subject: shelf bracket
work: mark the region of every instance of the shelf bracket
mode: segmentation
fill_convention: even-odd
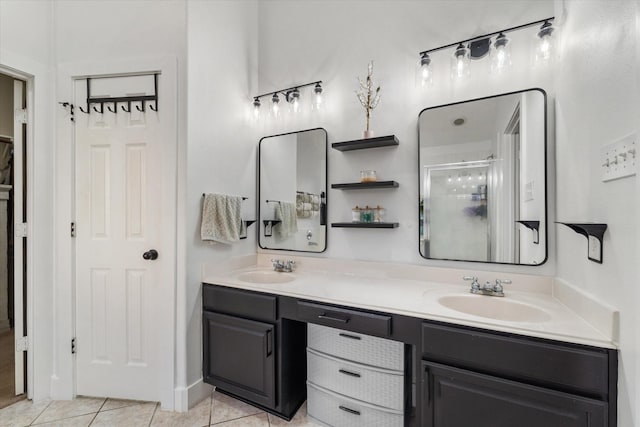
[[[555,222],[564,225],[570,228],[577,233],[586,237],[588,241],[588,259],[601,264],[603,263],[603,237],[607,228],[607,224],[591,223],[575,223]]]
[[[535,244],[539,244],[539,231],[540,221],[539,221],[520,220],[514,221],[523,225],[527,228],[532,230],[533,234],[533,243]]]

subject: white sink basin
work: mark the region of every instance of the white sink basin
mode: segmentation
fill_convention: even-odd
[[[438,299],[439,304],[456,311],[467,314],[491,319],[515,322],[543,322],[551,319],[548,313],[534,306],[498,297],[474,295],[451,295],[449,296],[444,296]]]
[[[237,278],[242,281],[252,283],[283,283],[290,282],[295,280],[295,276],[291,275],[291,273],[286,273],[271,271],[252,271],[239,274]]]

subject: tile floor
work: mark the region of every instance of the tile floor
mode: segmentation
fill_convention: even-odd
[[[218,427],[277,427],[281,426],[302,427],[311,427],[316,425],[307,420],[305,403],[290,423],[244,403],[215,391],[210,398],[205,399],[186,413],[180,413],[160,410],[158,403],[99,398],[79,397],[72,401],[51,401],[34,404],[30,401],[24,400],[0,410],[0,426],[83,427],[89,426],[145,427],[155,426],[179,427],[202,427],[212,425]]]

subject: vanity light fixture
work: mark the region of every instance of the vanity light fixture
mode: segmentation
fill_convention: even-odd
[[[510,39],[506,37],[504,33],[501,32],[496,38],[493,44],[491,51],[492,62],[491,65],[491,69],[493,73],[500,73],[502,72],[511,65]]]
[[[555,29],[549,20],[545,20],[537,34],[538,38],[538,45],[536,51],[536,63],[544,63],[549,61],[551,57],[553,48],[553,40],[552,35]]]
[[[270,108],[272,117],[276,119],[282,114],[282,107],[280,103],[280,95],[282,95],[287,103],[291,105],[290,109],[291,113],[295,114],[301,111],[302,107],[302,96],[301,89],[310,86],[314,86],[312,102],[313,110],[319,110],[323,102],[323,92],[322,81],[317,81],[258,95],[253,97],[252,105],[254,118],[258,120],[261,114],[260,111],[262,107],[261,98],[271,96],[271,103]]]
[[[536,59],[538,63],[548,62],[552,55],[553,43],[552,35],[555,29],[552,24],[554,17],[550,17],[545,19],[536,21],[487,34],[420,52],[419,69],[419,75],[422,86],[429,86],[432,82],[434,72],[432,54],[438,51],[455,48],[451,58],[451,79],[457,79],[470,75],[470,66],[471,60],[479,60],[485,57],[489,52],[492,59],[491,68],[493,72],[499,73],[511,66],[511,40],[507,37],[507,33],[541,25],[537,33],[538,43],[536,50]]]
[[[451,70],[451,76],[453,79],[457,79],[465,77],[470,74],[470,55],[469,53],[470,49],[461,43],[455,49],[452,59]]]
[[[272,101],[271,110],[272,116],[276,119],[279,117],[280,113],[280,108],[279,104],[280,100],[278,94],[274,93],[272,97]]]
[[[319,110],[322,108],[323,100],[323,89],[321,85],[321,82],[317,82],[314,87],[313,91],[314,93],[312,106],[314,110]]]

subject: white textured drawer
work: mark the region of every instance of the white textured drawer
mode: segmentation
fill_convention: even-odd
[[[400,372],[371,367],[321,354],[308,348],[307,355],[307,379],[311,383],[346,396],[387,408],[402,411],[404,407],[403,401],[404,391],[404,375]]]
[[[404,417],[403,412],[378,407],[345,397],[307,382],[307,410],[308,416],[329,426],[336,427],[402,427],[404,424]]]
[[[314,324],[308,324],[308,347],[319,352],[356,362],[402,372],[404,371],[404,343],[390,340]]]

